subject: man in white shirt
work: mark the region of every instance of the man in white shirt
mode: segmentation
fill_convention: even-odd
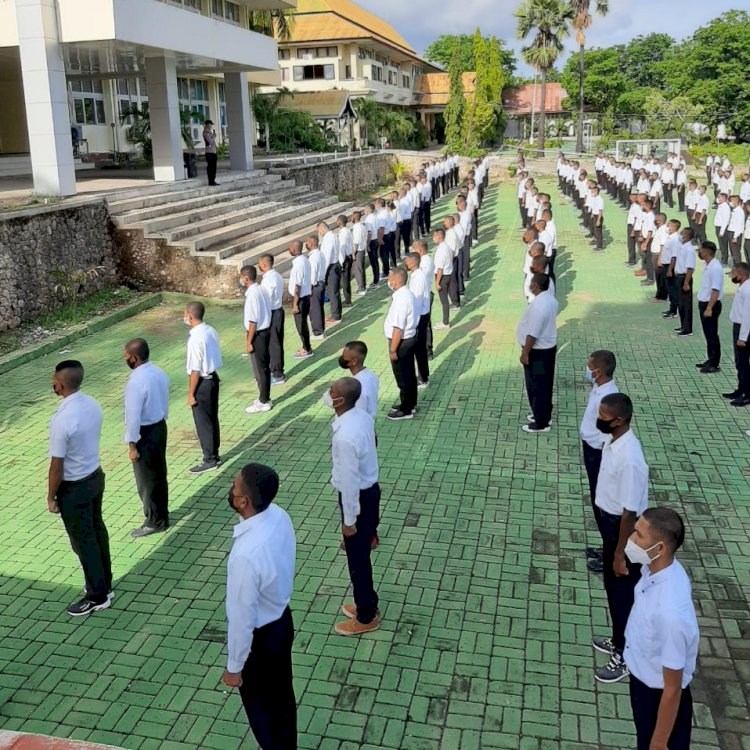
[[[556,320],[560,305],[549,291],[550,279],[546,274],[535,274],[530,281],[530,290],[535,296],[524,312],[517,329],[517,340],[521,348],[520,361],[524,368],[525,382],[528,400],[532,411],[528,418],[528,423],[521,428],[531,434],[549,432],[552,413],[552,401],[557,345],[557,327]]]
[[[750,347],[747,342],[750,338],[750,275],[750,266],[744,262],[740,262],[733,267],[730,279],[737,287],[729,317],[733,325],[733,340],[734,360],[737,373],[738,385],[734,391],[721,394],[725,398],[729,399],[732,406],[743,406],[750,405]]]
[[[720,193],[717,199],[717,206],[714,221],[714,225],[717,243],[721,251],[721,262],[725,267],[728,262],[729,242],[729,237],[727,233],[731,217],[731,208],[728,202],[728,197],[725,193]]]
[[[338,245],[338,261],[341,268],[341,288],[343,292],[343,307],[352,307],[352,290],[351,285],[354,249],[353,246],[353,236],[352,232],[347,225],[347,216],[342,214],[337,217],[336,225],[339,231],[337,235]]]
[[[669,234],[669,229],[666,222],[666,216],[663,212],[655,215],[655,229],[651,245],[652,263],[655,268],[656,291],[655,295],[652,299],[653,302],[660,302],[668,299],[667,283],[667,272],[668,266],[662,265],[662,254],[664,246]]]
[[[645,276],[640,283],[644,286],[655,284],[655,272],[651,247],[656,226],[655,223],[655,216],[651,200],[645,200],[642,205],[642,210],[640,230],[640,250],[642,254],[644,262],[644,268],[635,274],[637,276]]]
[[[369,288],[374,289],[378,287],[380,280],[379,257],[381,245],[384,243],[385,229],[385,223],[378,216],[375,209],[375,204],[372,203],[365,206],[364,211],[365,211],[364,222],[368,232],[368,244],[367,251],[373,277],[373,282]]]
[[[434,258],[435,286],[442,306],[442,322],[434,326],[438,330],[447,330],[450,326],[450,314],[449,291],[452,285],[452,278],[454,271],[453,253],[446,241],[446,234],[444,228],[433,231],[433,240],[436,246]]]
[[[258,264],[263,275],[260,285],[268,303],[271,314],[269,349],[271,377],[271,386],[285,384],[284,339],[285,313],[283,307],[283,290],[284,284],[282,276],[274,268],[274,256],[270,254],[265,254],[260,257]]]
[[[729,200],[731,211],[730,221],[727,229],[728,245],[733,264],[739,263],[742,258],[742,246],[745,223],[745,210],[738,195],[732,195]],[[722,264],[727,265],[724,261],[722,256]]]
[[[420,179],[422,187],[421,194],[421,205],[419,218],[420,222],[420,231],[423,236],[428,236],[431,232],[431,214],[432,192],[432,186],[424,173]]]
[[[683,166],[679,165],[675,174],[675,184],[677,192],[678,202],[678,208],[680,212],[684,212],[686,210],[686,206],[685,202],[687,181],[687,174]]]
[[[635,588],[634,601],[626,628],[625,662],[630,674],[629,689],[638,748],[686,750],[690,747],[693,711],[690,684],[694,675],[699,647],[700,634],[688,576],[674,554],[683,544],[685,533],[683,521],[673,510],[659,507],[645,510],[637,521],[626,546],[626,553],[632,562],[641,566],[641,576]]]
[[[527,190],[534,182],[528,178],[528,173],[523,171],[517,175],[517,196],[522,229],[526,227],[525,195]]]
[[[306,359],[313,356],[310,338],[310,331],[308,323],[312,288],[311,277],[311,266],[309,260],[302,254],[303,250],[302,242],[295,240],[290,243],[288,250],[293,261],[288,280],[288,292],[291,299],[291,308],[296,328],[303,347],[293,355],[294,359]]]
[[[680,228],[682,223],[678,220],[674,219],[667,222],[668,232],[667,237],[662,248],[660,259],[662,271],[666,278],[666,285],[667,295],[669,302],[669,308],[662,313],[662,317],[666,319],[672,319],[678,316],[678,293],[674,271],[673,259],[675,258],[681,243]]]
[[[693,243],[694,231],[690,228],[684,228],[681,233],[681,242],[672,260],[671,267],[677,290],[680,325],[676,330],[678,336],[693,336],[693,278],[696,260],[696,255]]]
[[[667,162],[664,167],[661,174],[661,180],[665,202],[670,208],[674,207],[673,191],[675,179],[675,174],[673,169],[671,163]]]
[[[453,261],[453,271],[450,278],[448,292],[451,302],[451,310],[456,311],[460,310],[460,288],[459,279],[461,279],[459,235],[456,229],[456,220],[454,215],[448,215],[443,221],[443,225],[445,232],[445,243],[450,249]]]
[[[326,260],[319,248],[319,239],[317,235],[309,235],[304,242],[308,252],[307,257],[310,264],[311,272],[310,322],[312,330],[311,340],[323,340],[325,336],[325,330],[326,322],[324,310],[325,283],[327,272]]]
[[[427,280],[430,291],[429,296],[429,304],[427,328],[427,352],[428,360],[433,359],[433,337],[431,315],[434,298],[433,285],[435,277],[435,266],[428,252],[428,248],[426,240],[418,240],[412,244],[412,251],[417,253],[420,257],[419,266],[424,273]]]
[[[324,281],[324,296],[327,296],[330,306],[330,315],[325,319],[325,323],[331,326],[338,324],[341,320],[341,276],[342,270],[339,260],[339,248],[338,239],[326,222],[320,222],[317,228],[320,245],[320,252],[323,258],[325,268]]]
[[[744,244],[745,262],[750,263],[750,199],[744,203],[745,217]]]
[[[138,538],[165,531],[169,525],[167,465],[166,461],[168,405],[169,401],[169,380],[164,371],[150,362],[150,351],[147,342],[142,337],[126,342],[123,355],[126,364],[132,371],[124,392],[125,433],[124,441],[128,446],[128,455],[133,467],[137,490],[143,506],[144,520],[141,526],[131,532],[131,537]]]
[[[355,293],[358,296],[365,296],[366,292],[366,286],[365,257],[368,250],[368,231],[363,221],[361,212],[355,211],[352,215],[352,225],[351,229],[353,249],[353,267],[354,277],[357,285],[357,289]]]
[[[611,436],[611,440],[604,446],[596,491],[597,520],[603,544],[603,577],[612,627],[612,637],[593,637],[594,649],[609,655],[610,659],[606,666],[596,669],[594,676],[600,682],[615,683],[629,674],[622,655],[625,645],[625,628],[633,603],[635,586],[640,576],[640,566],[630,563],[625,556],[626,543],[632,533],[637,518],[647,508],[649,471],[640,443],[631,429],[633,406],[629,397],[621,393],[606,395],[601,401],[596,426],[601,433]]]
[[[361,394],[355,405],[369,414],[375,421],[377,414],[379,395],[379,377],[365,366],[368,350],[366,343],[362,341],[351,341],[346,344],[343,349],[338,361],[341,368],[349,370],[353,378],[359,381],[361,388]]]
[[[603,252],[603,220],[604,200],[600,195],[600,191],[598,186],[591,187],[589,206],[591,217],[593,234],[596,252]]]
[[[323,395],[323,402],[337,414],[332,424],[332,471],[331,484],[338,491],[344,541],[354,598],[354,604],[344,604],[341,609],[347,620],[336,624],[335,631],[343,636],[357,636],[377,630],[380,625],[380,613],[378,609],[378,596],[374,588],[371,559],[372,540],[376,538],[379,520],[380,490],[378,479],[379,472],[373,419],[365,410],[356,407],[362,389],[359,381],[354,378],[343,378],[335,382]]]
[[[79,559],[85,578],[85,597],[67,607],[67,613],[74,617],[86,615],[109,607],[112,599],[112,574],[108,532],[102,517],[102,502],[105,485],[105,476],[101,469],[99,450],[103,417],[101,408],[96,400],[80,391],[84,375],[83,365],[78,360],[64,360],[57,365],[52,377],[52,390],[63,400],[49,423],[49,465],[47,502],[49,513],[60,514],[72,548]]]
[[[220,382],[218,371],[222,366],[219,338],[215,329],[204,322],[205,308],[202,302],[192,301],[185,306],[183,320],[190,328],[190,335],[188,339],[186,369],[188,377],[187,402],[191,409],[203,455],[203,461],[189,470],[191,474],[200,474],[217,469],[220,463],[220,429],[218,417],[219,392]]]
[[[289,604],[292,596],[296,553],[295,534],[289,514],[273,502],[279,487],[279,478],[274,470],[261,464],[248,464],[236,476],[228,496],[229,506],[243,519],[233,528],[233,542],[227,565],[226,611],[228,626],[227,648],[228,656],[223,681],[227,687],[238,689],[253,735],[261,748],[297,748],[296,700],[293,686],[292,653],[294,626]]]
[[[246,353],[250,355],[255,378],[259,389],[259,398],[244,410],[247,414],[263,413],[271,410],[273,404],[270,398],[271,377],[270,364],[270,339],[271,313],[268,300],[257,281],[257,272],[254,266],[249,265],[242,268],[240,272],[240,285],[246,289],[243,316],[243,321],[246,332]]]
[[[698,194],[695,207],[693,214],[693,219],[696,235],[696,240],[701,244],[706,238],[706,233],[705,228],[709,207],[709,199],[706,193],[706,185],[701,185],[698,190]]]
[[[407,285],[408,278],[406,272],[402,267],[391,271],[388,278],[388,284],[393,293],[390,306],[384,322],[384,334],[387,341],[389,357],[394,375],[400,394],[400,400],[388,414],[387,419],[395,421],[412,419],[417,402],[417,380],[415,368],[415,360],[417,341],[417,327],[418,317],[416,300]]]
[[[707,357],[706,361],[698,365],[701,373],[712,374],[720,371],[721,348],[718,331],[719,319],[721,314],[724,289],[724,274],[722,266],[716,257],[717,248],[713,242],[705,241],[698,250],[699,256],[706,264],[702,277],[698,294],[699,312],[707,349]]]
[[[634,194],[629,197],[630,203],[629,210],[627,216],[627,239],[628,259],[625,265],[629,268],[635,268],[637,265],[637,240],[635,226],[637,220],[642,212],[640,196]]]
[[[418,380],[418,389],[424,389],[428,387],[429,381],[429,365],[427,343],[427,335],[430,316],[431,292],[431,283],[424,272],[420,268],[420,254],[411,251],[405,258],[405,264],[409,274],[408,286],[415,299],[415,316],[417,320],[417,339],[415,352]]]
[[[599,431],[596,425],[600,403],[603,398],[612,393],[617,393],[618,389],[613,378],[616,367],[616,356],[608,350],[596,350],[589,355],[585,373],[586,380],[591,386],[587,404],[579,430],[581,438],[583,459],[589,485],[591,502],[595,521],[598,515],[598,509],[595,503],[596,489],[603,449],[611,438]],[[588,566],[589,570],[596,573],[603,573],[603,551],[601,547],[587,548]]]
[[[696,180],[690,178],[688,185],[688,189],[686,194],[685,205],[686,214],[688,221],[688,225],[694,232],[696,231],[694,215],[700,193],[699,192]]]

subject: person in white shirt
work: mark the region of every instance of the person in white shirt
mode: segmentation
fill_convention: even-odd
[[[150,362],[150,350],[147,342],[140,337],[129,341],[125,344],[123,356],[126,364],[132,371],[124,392],[125,433],[124,441],[128,446],[128,455],[133,467],[137,490],[143,506],[144,520],[141,526],[131,532],[131,537],[138,538],[165,531],[169,527],[167,466],[166,462],[168,405],[169,401],[169,379],[163,370]]]
[[[204,322],[205,308],[202,302],[192,301],[185,305],[183,319],[185,324],[190,327],[190,335],[188,339],[186,369],[188,377],[187,402],[191,409],[203,455],[203,461],[189,470],[191,474],[200,474],[217,469],[220,463],[220,430],[218,414],[220,380],[217,372],[222,366],[219,338],[215,329]]]
[[[625,265],[629,268],[635,268],[637,265],[637,240],[635,227],[636,221],[642,212],[640,196],[633,194],[629,198],[630,203],[627,218],[627,239],[628,259]]]
[[[375,205],[376,204],[372,203],[365,206],[364,211],[364,222],[368,232],[368,246],[367,251],[373,277],[373,282],[368,288],[373,289],[377,288],[380,282],[380,270],[379,263],[380,247],[384,243],[385,231],[385,222],[379,218],[376,212]]]
[[[317,235],[311,235],[306,238],[305,243],[307,254],[311,269],[311,280],[310,321],[312,329],[311,340],[323,340],[325,336],[326,319],[324,309],[325,282],[327,273],[326,261],[319,247],[319,239]]]
[[[729,245],[729,237],[727,233],[731,217],[731,207],[728,202],[728,196],[724,193],[719,193],[717,200],[717,206],[714,221],[714,225],[717,243],[721,251],[721,259],[722,265],[726,265],[728,261]]]
[[[645,276],[640,283],[644,286],[649,285],[653,285],[655,281],[655,272],[651,247],[653,236],[656,228],[652,200],[645,200],[642,205],[642,209],[640,231],[640,250],[642,254],[644,263],[644,268],[635,274],[638,276]]]
[[[693,224],[697,242],[702,243],[706,238],[705,228],[709,207],[709,199],[706,193],[706,185],[699,186],[695,208],[693,212]]]
[[[317,228],[320,245],[320,252],[323,258],[325,268],[324,281],[324,296],[327,296],[330,306],[330,315],[325,319],[325,323],[331,326],[340,323],[342,310],[341,299],[341,282],[342,268],[339,262],[339,245],[337,237],[330,228],[327,222],[320,222]]]
[[[594,649],[611,656],[606,666],[596,669],[594,675],[597,682],[614,683],[629,675],[623,657],[625,642],[625,628],[633,603],[635,586],[640,576],[640,567],[629,562],[625,555],[626,543],[634,528],[636,519],[647,508],[649,472],[640,443],[631,429],[633,406],[630,398],[621,392],[604,396],[600,403],[596,426],[601,433],[611,436],[611,440],[604,446],[596,491],[597,521],[603,544],[603,577],[612,627],[611,637],[593,637]]]
[[[675,174],[671,165],[668,161],[664,167],[661,174],[661,180],[664,199],[669,208],[674,208],[674,195],[673,191],[675,179]]]
[[[368,249],[368,231],[363,221],[361,212],[354,211],[351,218],[352,224],[351,230],[353,250],[353,271],[357,289],[355,293],[358,296],[365,296],[367,284],[366,283],[365,260]]]
[[[430,375],[427,342],[428,344],[428,329],[430,318],[431,292],[431,282],[426,275],[420,268],[420,254],[411,251],[405,258],[405,264],[409,274],[408,286],[415,299],[415,314],[417,321],[417,339],[414,357],[416,361],[418,380],[418,389],[424,389],[428,387]]]
[[[681,242],[671,262],[671,270],[674,277],[677,290],[680,325],[676,330],[678,336],[693,336],[693,278],[696,260],[696,255],[693,243],[694,231],[690,228],[684,228],[681,233]]]
[[[236,476],[228,496],[229,507],[243,519],[233,528],[233,542],[227,564],[226,616],[228,625],[227,644],[228,658],[222,682],[228,687],[238,689],[254,737],[261,748],[295,748],[297,744],[297,710],[293,684],[292,651],[294,626],[289,604],[293,590],[296,547],[294,528],[287,512],[273,502],[278,492],[279,478],[275,470],[260,464],[248,464]]]
[[[733,265],[740,262],[742,258],[742,244],[745,225],[745,210],[738,195],[732,195],[729,200],[731,211],[730,221],[727,230],[729,252],[731,256]],[[729,258],[725,262],[722,255],[722,262],[725,266],[728,264]]]
[[[685,208],[688,221],[688,225],[694,232],[696,231],[694,215],[700,193],[699,192],[696,180],[690,178],[688,185],[685,202]]]
[[[686,205],[685,203],[687,180],[687,174],[683,166],[679,165],[675,174],[675,183],[678,200],[678,210],[683,213],[686,209]]]
[[[527,227],[526,195],[529,189],[530,190],[534,183],[533,179],[528,177],[528,172],[520,172],[518,175],[517,195],[521,220],[521,227],[522,229]]]
[[[603,252],[603,220],[604,200],[600,195],[599,186],[591,187],[589,206],[591,217],[593,234],[596,252]]]
[[[743,204],[749,200],[750,200],[750,175],[744,173],[741,178],[740,188],[738,194],[739,194],[740,202]]]
[[[85,579],[85,597],[67,607],[67,613],[73,617],[86,615],[109,607],[112,599],[112,574],[108,532],[102,517],[102,502],[105,485],[105,476],[101,469],[99,450],[103,417],[101,408],[96,400],[80,391],[84,375],[83,365],[78,360],[65,360],[57,364],[52,377],[53,392],[63,400],[49,423],[49,465],[47,502],[49,513],[60,514],[72,548],[79,558]]]
[[[699,256],[706,264],[698,293],[699,313],[707,348],[707,360],[699,365],[701,373],[712,374],[720,371],[721,348],[718,331],[719,319],[721,314],[724,289],[724,272],[721,264],[716,257],[717,248],[713,242],[705,241],[698,250]]]
[[[447,330],[450,326],[450,314],[449,291],[452,285],[452,278],[454,271],[453,253],[446,240],[446,233],[444,229],[438,229],[433,232],[433,240],[436,246],[434,258],[435,286],[442,306],[442,322],[434,326],[438,330]]]
[[[401,255],[401,249],[403,245],[403,253],[406,254],[409,250],[412,234],[412,202],[408,187],[404,184],[399,193],[399,198],[397,204],[397,208],[399,219],[399,241],[397,250],[399,255]]]
[[[433,337],[431,317],[432,309],[434,298],[433,285],[435,277],[435,266],[428,252],[428,248],[426,240],[419,240],[412,244],[412,251],[417,253],[420,257],[419,266],[424,273],[427,280],[430,291],[429,296],[429,304],[427,328],[427,352],[428,360],[433,359]]]
[[[387,341],[389,357],[400,396],[399,403],[388,413],[387,418],[394,421],[412,419],[417,403],[417,380],[415,368],[415,359],[417,343],[417,325],[419,317],[417,313],[417,303],[414,296],[407,286],[408,278],[406,271],[401,267],[391,271],[388,278],[389,287],[393,292],[389,309],[384,322],[384,334]]]
[[[282,276],[274,268],[274,256],[270,254],[265,254],[260,257],[258,264],[263,275],[260,285],[268,303],[271,314],[269,349],[271,377],[271,386],[285,384],[284,339],[285,313],[283,307],[283,294],[284,282]]]
[[[666,215],[663,213],[657,213],[655,217],[655,229],[651,245],[652,263],[655,268],[656,292],[652,299],[653,303],[668,300],[667,281],[667,272],[668,266],[662,265],[662,252],[666,241],[669,235],[669,229],[666,222]]]
[[[443,225],[445,233],[445,242],[450,249],[453,261],[453,271],[450,280],[448,292],[451,302],[451,310],[456,311],[460,310],[460,293],[459,278],[462,278],[460,274],[459,237],[456,227],[457,222],[454,215],[448,215],[443,221]]]
[[[689,579],[683,567],[675,558],[675,553],[683,544],[685,533],[683,521],[672,509],[658,507],[645,510],[639,518],[626,545],[626,554],[631,562],[640,566],[640,578],[635,588],[634,601],[627,624],[624,660],[630,674],[629,689],[638,748],[686,750],[690,747],[693,713],[690,685],[695,671],[699,647],[700,635]]]
[[[669,308],[662,313],[662,317],[666,319],[672,319],[677,317],[678,309],[678,293],[672,262],[676,255],[681,243],[680,228],[682,223],[678,220],[674,219],[667,222],[668,233],[663,245],[660,258],[661,268],[666,280],[667,297],[669,301]]]
[[[456,206],[458,213],[458,222],[464,230],[464,238],[463,242],[459,247],[459,255],[460,291],[465,289],[465,284],[470,280],[471,248],[475,241],[472,239],[476,230],[476,214],[472,215],[472,212],[467,203],[467,199],[460,194],[456,199]]]
[[[312,289],[311,276],[311,265],[308,259],[303,254],[303,245],[299,240],[295,240],[290,243],[288,250],[293,261],[288,280],[288,293],[291,298],[291,308],[296,328],[303,347],[293,355],[294,359],[306,359],[313,356],[308,322]]]
[[[360,382],[354,378],[344,378],[336,381],[323,395],[323,403],[336,412],[332,425],[332,472],[331,483],[338,492],[344,542],[354,598],[354,604],[344,604],[341,609],[347,620],[336,624],[335,631],[343,636],[358,636],[379,629],[381,617],[378,608],[378,596],[374,588],[371,558],[372,541],[377,534],[381,493],[378,482],[379,471],[373,418],[365,411],[356,406],[362,391]]]
[[[596,350],[589,355],[585,371],[586,382],[590,384],[591,388],[579,431],[582,443],[582,454],[590,491],[590,499],[595,520],[598,512],[595,502],[597,484],[603,449],[611,438],[599,431],[596,425],[601,400],[607,395],[619,392],[613,378],[616,367],[616,356],[609,350]],[[599,546],[587,549],[588,567],[591,572],[603,573],[603,549]]]
[[[255,378],[259,389],[259,397],[244,411],[249,414],[262,413],[271,410],[273,404],[270,398],[271,377],[270,360],[271,312],[267,296],[263,292],[257,280],[257,269],[249,264],[240,270],[240,286],[246,289],[243,316],[243,321],[246,332],[246,353],[250,355]]]
[[[526,391],[531,410],[527,424],[522,427],[525,432],[534,433],[549,432],[552,413],[552,402],[557,345],[557,325],[556,320],[560,305],[549,291],[550,279],[546,274],[535,274],[530,281],[530,290],[535,296],[526,309],[517,327],[517,340],[521,350],[520,361],[524,369]]]
[[[428,237],[431,232],[431,216],[432,188],[431,184],[426,175],[422,174],[420,180],[422,186],[421,195],[421,204],[419,217],[421,234]]]
[[[352,232],[347,225],[348,220],[346,215],[341,215],[337,216],[336,224],[338,231],[337,237],[338,245],[338,261],[341,268],[341,289],[343,293],[343,307],[352,307],[352,289],[351,284],[353,264],[353,237]]]
[[[750,199],[744,203],[745,218],[744,241],[744,255],[746,263],[750,264]]]
[[[732,406],[745,406],[750,405],[750,346],[748,342],[750,338],[750,276],[750,267],[747,263],[739,262],[733,267],[730,279],[737,287],[729,317],[733,326],[733,340],[734,360],[737,373],[738,384],[734,391],[721,394],[725,398],[729,399]]]
[[[355,405],[369,414],[372,418],[376,420],[379,397],[379,377],[365,366],[368,350],[366,343],[362,341],[350,341],[344,347],[338,360],[340,368],[349,370],[352,376],[359,381],[361,388],[361,394]]]

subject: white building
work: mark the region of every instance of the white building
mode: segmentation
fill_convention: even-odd
[[[127,125],[120,122],[120,114],[127,106],[149,104],[155,178],[158,182],[185,179],[180,110],[195,111],[214,121],[217,132],[228,138],[231,168],[243,171],[252,169],[252,144],[256,130],[251,118],[250,84],[278,85],[277,45],[271,36],[253,31],[254,11],[295,8],[297,0],[0,0],[0,155],[30,154],[35,191],[69,196],[76,192],[73,130],[82,138],[82,152],[109,154],[133,149],[127,142]],[[190,124],[197,144],[201,127],[197,119]]]

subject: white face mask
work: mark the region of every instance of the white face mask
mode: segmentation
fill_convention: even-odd
[[[649,556],[650,551],[660,544],[660,542],[647,549],[641,547],[631,539],[629,538],[625,547],[624,552],[629,561],[634,564],[649,565],[659,558],[662,554],[658,554],[653,557]]]
[[[330,409],[334,409],[334,402],[329,390],[326,390],[323,394],[322,398],[322,402],[326,407]]]
[[[190,326],[190,320],[186,317],[183,318],[183,322],[186,326]]]

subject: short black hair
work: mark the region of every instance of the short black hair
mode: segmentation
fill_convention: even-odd
[[[616,358],[614,353],[608,350],[596,350],[589,355],[590,359],[596,364],[597,368],[602,370],[606,377],[612,377],[616,368]]]
[[[128,352],[143,362],[147,362],[149,360],[150,352],[149,346],[145,339],[141,338],[135,338],[126,343],[125,348]]]
[[[84,377],[84,367],[80,361],[71,359],[62,361],[55,366],[55,373],[65,372],[64,379],[68,386],[74,390],[80,388]]]
[[[262,261],[266,262],[269,266],[269,267],[273,268],[274,264],[274,256],[271,254],[264,254],[260,256],[259,260]]]
[[[194,318],[201,321],[203,320],[205,313],[205,306],[202,302],[196,301],[191,301],[186,304],[185,308],[188,313]]]
[[[733,265],[733,270],[737,270],[741,272],[746,276],[750,276],[750,265],[744,262],[739,262]]]
[[[537,273],[532,276],[531,281],[532,284],[536,284],[542,292],[547,291],[549,288],[550,281],[549,276],[543,273]]]
[[[628,423],[632,420],[633,412],[633,405],[630,397],[622,393],[615,393],[604,396],[600,403],[616,418],[622,419],[624,423]]]
[[[690,227],[685,227],[682,231],[692,240],[695,236],[695,231]]]
[[[654,507],[648,509],[643,512],[642,517],[646,520],[656,536],[667,545],[672,553],[673,553],[682,546],[685,536],[685,529],[683,520],[678,513],[671,509],[663,507]]]
[[[240,273],[240,277],[248,277],[252,281],[257,281],[257,270],[254,265],[246,265],[241,268]]]
[[[368,348],[365,342],[357,340],[348,342],[344,347],[356,355],[360,363],[364,364],[366,358],[368,353]]]
[[[279,476],[271,467],[255,463],[244,466],[240,473],[241,481],[256,512],[261,512],[267,509],[277,494],[279,486]]]
[[[708,251],[712,256],[716,256],[717,248],[714,242],[706,240],[701,245],[701,249]]]

